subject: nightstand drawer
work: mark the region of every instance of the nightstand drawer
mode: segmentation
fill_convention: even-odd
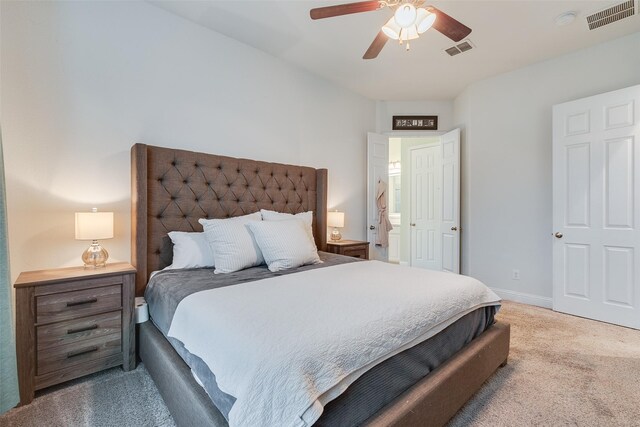
[[[119,333],[121,329],[122,319],[122,315],[121,311],[117,311],[108,313],[40,326],[37,327],[37,335],[38,349],[43,350],[54,347],[75,343],[86,339]]]
[[[367,258],[367,252],[366,247],[362,247],[344,248],[343,251],[343,255],[353,257],[365,259]]]
[[[72,319],[107,311],[120,309],[122,305],[121,285],[111,285],[111,286],[40,296],[36,297],[36,302],[37,324],[46,323]]]
[[[42,375],[51,372],[105,357],[116,354],[121,353],[121,334],[117,333],[112,335],[87,339],[75,343],[47,349],[39,349],[37,353],[37,375]]]
[[[335,241],[327,242],[327,251],[333,253],[341,255],[363,259],[369,259],[369,243],[365,241],[347,240],[341,240],[339,241]]]

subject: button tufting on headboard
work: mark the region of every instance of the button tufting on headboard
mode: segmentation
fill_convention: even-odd
[[[166,233],[173,231],[202,231],[198,218],[224,218],[244,215],[264,209],[270,209],[288,213],[314,211],[314,236],[319,249],[324,249],[326,244],[327,170],[307,167],[271,163],[136,144],[132,149],[132,262],[138,270],[136,285],[137,295],[143,294],[150,272],[163,268],[172,262],[172,245]]]

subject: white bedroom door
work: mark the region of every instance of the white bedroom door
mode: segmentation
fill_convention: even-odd
[[[379,224],[379,219],[376,201],[376,193],[378,180],[382,180],[388,184],[389,162],[389,140],[387,136],[374,133],[368,133],[367,138],[368,178],[367,183],[367,212],[368,228],[367,233],[370,244],[369,257],[376,260],[388,261],[388,249],[375,245]]]
[[[455,129],[441,136],[439,144],[431,147],[415,147],[410,150],[410,252],[411,266],[446,271],[459,274],[460,270],[460,130]]]
[[[553,106],[553,310],[640,329],[640,150],[638,144],[640,137],[640,85],[629,88]]]
[[[460,274],[460,234],[461,230],[460,225],[460,129],[455,129],[441,136],[442,172],[442,204],[441,225],[442,247],[442,270]]]
[[[442,270],[442,253],[441,249],[442,241],[441,231],[442,209],[442,194],[441,181],[442,175],[441,144],[410,148],[410,221],[409,225],[410,247],[410,266],[435,270]]]

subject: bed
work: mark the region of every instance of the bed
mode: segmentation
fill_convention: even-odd
[[[315,244],[320,252],[326,248],[327,170],[249,160],[137,144],[132,147],[132,261],[137,270],[136,293],[155,301],[162,292],[152,295],[152,289],[159,289],[171,279],[182,283],[199,274],[211,274],[207,272],[193,273],[176,271],[149,279],[152,272],[161,270],[171,263],[172,248],[168,233],[172,231],[201,231],[199,218],[233,218],[263,209],[287,213],[313,212],[312,228]],[[506,364],[509,348],[509,325],[493,321],[494,310],[484,307],[464,316],[482,327],[462,327],[462,318],[430,338],[432,347],[448,347],[448,334],[462,334],[458,330],[465,329],[463,344],[449,350],[450,354],[434,354],[426,349],[429,343],[417,345],[383,361],[360,376],[340,395],[328,402],[316,425],[444,425],[500,366]],[[214,399],[210,384],[205,390],[197,364],[179,342],[167,336],[167,321],[162,326],[161,303],[150,301],[150,312],[154,322],[141,323],[138,336],[140,356],[178,425],[227,425],[228,409],[219,403],[230,396]],[[420,357],[440,359],[435,366],[424,368],[428,374],[417,372],[400,381],[408,365],[398,365],[400,358],[411,359],[414,366]],[[354,259],[319,252],[327,265],[337,265],[332,268],[355,269]],[[243,284],[252,280],[270,280],[265,269],[256,268],[244,273],[252,278],[239,278]],[[168,297],[177,301],[187,296]],[[320,268],[323,275],[330,269]]]

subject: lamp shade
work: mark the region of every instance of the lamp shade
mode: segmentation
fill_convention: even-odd
[[[399,39],[401,30],[402,28],[396,23],[395,19],[396,18],[392,16],[388,21],[382,28],[383,33],[386,35],[390,38],[395,40]]]
[[[332,211],[333,212],[329,211],[328,214],[327,222],[329,227],[336,227],[340,228],[344,227],[344,212]]]
[[[94,211],[92,212],[79,212],[75,213],[75,239],[80,240],[93,240],[113,238],[113,212],[100,212]]]
[[[403,28],[407,28],[415,24],[417,16],[417,12],[415,6],[410,3],[404,3],[399,6],[396,11],[394,15],[395,20],[398,25]]]
[[[420,35],[432,27],[437,17],[435,13],[430,12],[420,7],[417,11],[417,17],[416,21],[417,31]]]

